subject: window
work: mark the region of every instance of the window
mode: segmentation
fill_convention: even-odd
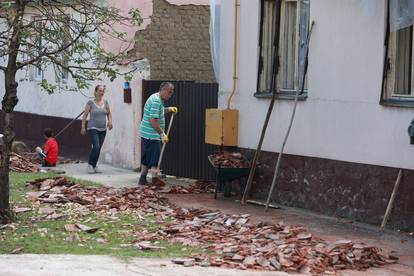
[[[310,0],[282,0],[280,15],[280,22],[277,22],[276,7],[276,0],[262,0],[262,5],[261,9],[262,15],[261,19],[260,44],[259,72],[258,81],[258,93],[267,93],[272,92],[271,86],[272,78],[272,68],[274,57],[273,43],[275,35],[276,28],[279,28],[280,33],[279,46],[279,55],[280,65],[278,74],[276,78],[278,90],[283,93],[294,93],[296,89],[300,89],[300,84],[304,66],[305,56],[305,50],[302,46],[306,41],[307,35],[309,28],[309,20]],[[306,80],[305,82],[305,91],[306,89]]]
[[[413,25],[394,32],[390,32],[388,44],[388,65],[385,82],[385,94],[383,95],[386,99],[405,100],[410,100],[414,101],[414,82],[413,61]]]
[[[59,82],[63,84],[67,83],[69,76],[69,72],[67,68],[64,66],[68,66],[69,62],[69,55],[68,51],[64,51],[59,55],[59,59],[60,61],[63,66],[55,65],[55,76],[56,82]]]
[[[38,16],[34,16],[36,17],[33,17],[34,25],[34,40],[33,38],[34,50],[33,57],[37,57],[40,55],[42,48],[42,39],[41,35],[42,27],[42,18]],[[33,65],[33,79],[36,80],[42,80],[43,76],[43,72],[41,66],[41,60],[39,60],[34,64]]]
[[[60,76],[60,80],[62,83],[66,83],[68,79],[69,75],[69,71],[67,69],[63,68],[61,68]],[[68,60],[66,56],[62,57],[63,61],[66,65],[68,64]]]
[[[55,78],[56,82],[63,84],[67,83],[69,76],[69,72],[64,66],[68,66],[69,57],[68,57],[67,53],[62,53],[59,58],[61,63],[65,65],[63,66],[60,66],[55,64],[54,66],[55,72]]]
[[[66,83],[69,77],[69,72],[67,68],[66,68],[69,64],[69,59],[71,54],[69,48],[60,53],[60,63],[64,66],[57,66],[56,74],[56,78],[57,82]],[[61,26],[59,26],[59,34],[57,34],[57,36],[60,41],[61,42],[56,45],[59,47],[65,47],[70,43],[71,39],[70,29],[69,25],[71,21],[69,16],[62,16]]]

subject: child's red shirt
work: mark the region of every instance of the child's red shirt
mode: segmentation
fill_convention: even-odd
[[[48,163],[52,165],[54,165],[57,163],[58,157],[58,145],[55,139],[53,138],[48,138],[45,144],[44,150],[46,155],[45,160]]]

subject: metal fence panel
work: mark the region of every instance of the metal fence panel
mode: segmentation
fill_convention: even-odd
[[[217,146],[205,144],[204,140],[205,134],[205,109],[210,108],[217,108],[218,104],[218,84],[214,83],[197,83],[185,81],[172,81],[175,86],[175,91],[171,99],[165,102],[165,106],[177,106],[179,111],[174,120],[170,135],[170,140],[166,147],[164,156],[161,168],[165,174],[196,179],[201,179],[212,180],[215,176],[214,170],[209,163],[207,158],[208,154],[217,149]],[[143,106],[148,97],[159,90],[159,85],[164,81],[144,80],[142,100]],[[167,126],[171,116],[167,113],[166,121]]]

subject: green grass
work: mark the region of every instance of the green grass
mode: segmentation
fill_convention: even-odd
[[[60,175],[52,173],[22,173],[10,172],[10,190],[11,202],[25,200],[24,197],[28,189],[25,185],[26,182],[41,178],[46,178],[60,176]],[[81,180],[76,178],[70,177],[66,177],[72,181],[78,183],[85,187],[97,187],[101,186],[101,184],[94,182],[86,180]]]
[[[102,185],[96,182],[91,181],[87,180],[84,180],[71,177],[67,177],[68,179],[72,181],[80,184],[84,187],[97,187],[102,186]]]
[[[157,245],[164,246],[166,249],[142,251],[130,244],[136,239],[131,233],[155,232],[161,227],[153,216],[149,215],[140,218],[130,213],[119,214],[116,219],[100,214],[91,213],[85,216],[81,216],[77,214],[69,214],[66,219],[50,221],[41,220],[37,208],[45,205],[35,207],[33,211],[17,214],[17,227],[14,231],[8,228],[0,230],[0,254],[7,254],[19,248],[21,253],[49,254],[87,254],[110,255],[125,258],[137,256],[146,257],[179,257],[202,251],[198,248],[185,247],[180,244],[172,244],[161,241]],[[34,173],[10,173],[10,188],[12,204],[30,206],[24,195],[30,190],[24,182],[39,178],[56,176],[54,174]],[[93,227],[99,227],[98,231],[93,233],[76,232],[80,239],[76,241],[67,241],[68,237],[75,233],[65,231],[64,225],[78,223]],[[77,183],[82,182],[82,185],[95,186],[100,184],[75,180]],[[106,243],[101,243],[98,239],[104,239]],[[50,207],[57,209],[54,205]],[[63,206],[60,210],[66,209]]]
[[[10,202],[15,205],[19,203],[27,202],[27,201],[24,196],[29,190],[26,186],[25,183],[28,181],[30,181],[41,178],[54,177],[56,176],[56,174],[50,173],[21,173],[11,172],[9,176],[10,190]]]

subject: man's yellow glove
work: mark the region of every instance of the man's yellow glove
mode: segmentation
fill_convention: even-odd
[[[175,114],[178,112],[178,108],[176,107],[168,107],[168,111]]]
[[[162,132],[160,136],[161,136],[161,139],[164,144],[168,143],[169,139],[167,135],[163,132]]]

